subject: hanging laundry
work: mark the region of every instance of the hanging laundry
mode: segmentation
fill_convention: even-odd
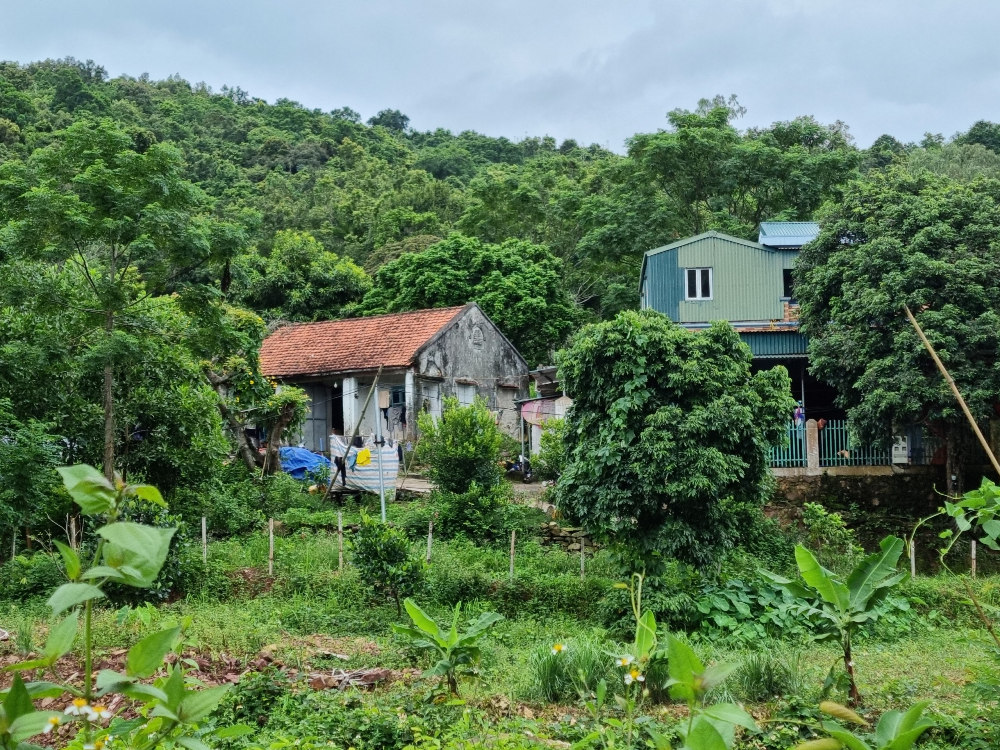
[[[354,466],[368,466],[371,462],[371,450],[367,447],[358,451]]]

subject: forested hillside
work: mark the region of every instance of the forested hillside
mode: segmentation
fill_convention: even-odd
[[[578,326],[637,306],[637,273],[643,251],[710,228],[754,239],[761,219],[810,219],[859,172],[899,160],[959,176],[998,172],[997,127],[983,122],[951,143],[930,135],[920,147],[883,136],[868,152],[855,148],[845,126],[802,117],[765,128],[739,129],[743,109],[734,98],[705,100],[692,110],[671,110],[661,131],[634,135],[623,154],[544,136],[517,141],[470,132],[415,131],[401,112],[386,109],[366,121],[348,107],[324,113],[284,99],[270,104],[234,87],[217,92],[175,77],[162,81],[124,76],[111,79],[99,65],[71,60],[0,64],[0,435],[0,467],[8,480],[0,490],[0,512],[36,523],[61,511],[46,506],[53,475],[36,467],[83,460],[98,464],[110,440],[117,465],[171,491],[217,485],[221,463],[230,450],[221,426],[277,419],[286,407],[257,372],[257,349],[270,324],[479,301],[533,365],[547,362]],[[116,406],[112,425],[105,410],[110,396]]]

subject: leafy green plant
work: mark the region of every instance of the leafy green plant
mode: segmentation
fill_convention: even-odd
[[[887,711],[881,716],[871,739],[875,744],[870,744],[835,721],[822,721],[817,730],[829,735],[827,739],[810,740],[797,745],[795,750],[838,750],[843,747],[852,750],[909,750],[924,733],[936,724],[922,714],[930,704],[929,700],[916,704],[905,712],[894,710]],[[847,707],[828,701],[820,704],[820,711],[829,716],[867,728],[871,726],[867,721]]]
[[[539,452],[534,461],[535,470],[539,479],[548,480],[557,480],[564,470],[566,465],[566,452],[564,440],[567,427],[566,419],[560,418],[550,418],[543,424],[540,440]]]
[[[799,693],[802,687],[800,658],[799,654],[786,654],[771,650],[762,650],[749,653],[732,675],[733,691],[745,701],[761,702]]]
[[[529,661],[529,670],[531,674],[533,689],[537,696],[548,702],[564,702],[576,697],[579,686],[589,693],[594,690],[599,682],[611,678],[614,669],[613,659],[609,652],[611,644],[602,639],[591,637],[577,637],[558,644],[541,644],[533,651]]]
[[[104,588],[110,581],[138,588],[152,587],[164,563],[174,531],[118,520],[125,503],[134,498],[159,506],[166,506],[158,490],[153,486],[125,484],[117,474],[112,482],[91,466],[81,465],[59,468],[65,488],[83,515],[108,522],[94,531],[99,539],[89,564],[83,561],[76,550],[55,540],[69,581],[55,590],[47,601],[53,617],[64,616],[51,624],[45,644],[37,657],[6,668],[15,672],[12,686],[2,696],[0,711],[0,749],[23,750],[25,739],[52,731],[65,720],[82,723],[81,734],[85,746],[96,747],[113,735],[118,746],[138,750],[179,746],[192,750],[205,749],[203,722],[216,707],[229,686],[199,690],[187,682],[182,661],[169,666],[165,659],[172,652],[178,655],[191,621],[148,635],[127,651],[124,675],[107,669],[93,675],[93,603],[107,597]],[[77,641],[81,608],[83,612],[83,687],[64,682],[56,666],[59,659],[71,651]],[[138,720],[109,729],[105,725],[112,713],[97,700],[115,692],[141,703]],[[32,700],[68,694],[74,699],[64,714],[35,710]],[[51,673],[56,682],[22,682],[21,673],[32,669]],[[239,735],[245,728],[232,727],[214,732],[219,737]],[[158,676],[151,684],[139,681],[154,677],[163,668],[167,676]]]
[[[353,553],[352,562],[366,583],[390,597],[395,602],[398,614],[402,613],[400,605],[401,598],[413,593],[424,577],[424,562],[413,550],[405,533],[362,512],[361,522],[357,531],[350,539],[349,544]]]
[[[796,547],[795,553],[802,583],[769,573],[763,574],[778,586],[793,595],[812,603],[823,631],[821,638],[838,638],[843,652],[843,661],[849,682],[849,698],[852,705],[860,705],[861,697],[856,682],[852,648],[852,637],[863,624],[877,619],[880,613],[878,606],[895,586],[907,578],[908,572],[896,572],[896,566],[904,547],[903,540],[890,535],[881,541],[879,551],[864,558],[844,581],[835,574],[820,565],[815,556],[801,544]]]
[[[832,569],[851,569],[863,553],[863,549],[858,545],[854,531],[848,527],[839,513],[827,511],[823,506],[817,503],[804,503],[802,521],[805,531],[807,544],[816,554],[821,563]]]
[[[471,406],[462,407],[456,398],[445,398],[441,418],[435,418],[427,412],[420,414],[418,421],[421,438],[418,449],[418,460],[429,465],[429,475],[442,491],[465,494],[474,483],[483,488],[490,488],[499,483],[501,475],[499,460],[502,437],[496,421],[485,400],[477,397]]]
[[[450,629],[447,633],[411,599],[406,599],[404,603],[407,612],[415,627],[393,624],[393,631],[406,638],[412,647],[431,652],[439,661],[424,675],[429,677],[438,676],[446,683],[451,694],[458,695],[458,676],[477,677],[477,666],[481,656],[480,643],[487,630],[503,619],[502,615],[491,612],[482,613],[463,633],[458,633],[458,622],[461,611],[461,604],[456,605]]]

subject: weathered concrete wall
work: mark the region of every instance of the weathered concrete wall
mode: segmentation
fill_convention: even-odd
[[[474,394],[487,400],[490,409],[498,413],[501,427],[510,434],[517,435],[517,412],[514,400],[528,396],[528,368],[516,350],[478,308],[472,307],[420,352],[416,370],[415,389],[415,404],[417,411],[425,406],[433,413],[439,413],[440,403],[446,397],[468,397]]]

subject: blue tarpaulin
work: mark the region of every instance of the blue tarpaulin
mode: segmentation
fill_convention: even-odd
[[[316,472],[326,468],[327,475],[329,474],[330,460],[303,448],[291,447],[280,447],[279,452],[279,457],[282,470],[297,479],[305,479],[307,472]]]

